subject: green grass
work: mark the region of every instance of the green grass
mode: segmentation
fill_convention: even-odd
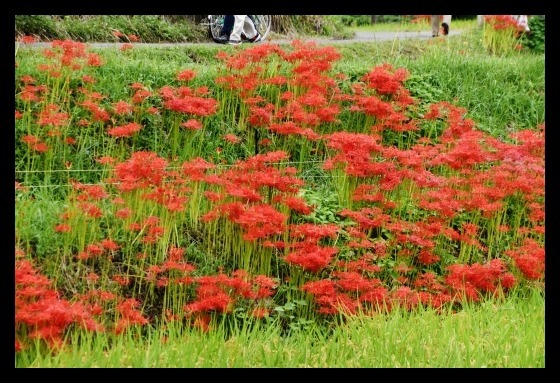
[[[313,368],[337,367],[342,368],[544,368],[544,298],[536,289],[509,297],[502,302],[486,301],[479,305],[467,306],[459,312],[439,314],[429,308],[410,313],[397,310],[389,314],[351,319],[328,334],[313,327],[283,337],[275,323],[248,328],[248,324],[229,332],[222,328],[206,333],[178,328],[150,331],[148,336],[138,337],[136,332],[120,337],[101,334],[76,338],[60,352],[49,355],[39,352],[19,353],[16,358],[16,367],[67,368],[166,368],[202,368],[251,367],[284,368],[292,367]]]

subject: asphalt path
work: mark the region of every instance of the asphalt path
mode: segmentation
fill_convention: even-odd
[[[426,31],[400,32],[355,32],[353,38],[345,39],[337,39],[321,37],[307,37],[298,39],[304,41],[312,41],[318,44],[338,44],[361,43],[392,41],[403,39],[432,39],[431,31]],[[131,43],[136,47],[186,47],[196,45],[215,45],[216,43],[212,41],[206,42],[178,43]],[[262,43],[285,44],[290,44],[294,39],[273,36],[267,39]],[[109,48],[113,47],[118,48],[125,43],[87,43],[90,47]],[[37,42],[30,44],[19,44],[19,47],[33,47],[38,48],[45,47],[49,47],[53,44],[49,42]],[[458,35],[463,31],[459,30],[450,30],[449,36]],[[18,46],[18,41],[15,45]]]

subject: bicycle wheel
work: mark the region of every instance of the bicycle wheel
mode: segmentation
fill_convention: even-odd
[[[208,28],[209,37],[213,39],[213,41],[218,42],[216,43],[221,43],[220,39],[219,38],[224,22],[225,15],[210,15],[209,18]]]
[[[261,40],[265,40],[269,34],[271,27],[272,16],[270,15],[252,15],[252,18],[255,25],[255,27],[260,34],[261,36]]]

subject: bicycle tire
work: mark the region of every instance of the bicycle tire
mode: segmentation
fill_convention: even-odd
[[[261,41],[264,41],[268,36],[270,32],[271,28],[272,20],[272,16],[270,15],[252,15],[252,18],[255,25],[255,27],[260,34],[261,36]]]
[[[225,15],[211,15],[209,16],[208,31],[209,36],[214,42],[218,43],[222,43],[219,39],[219,38],[224,22]]]
[[[208,22],[208,35],[214,42],[219,43],[223,42],[219,38],[224,22],[225,15],[209,15]],[[255,25],[255,27],[261,36],[261,41],[265,40],[269,36],[271,28],[272,15],[250,15]]]

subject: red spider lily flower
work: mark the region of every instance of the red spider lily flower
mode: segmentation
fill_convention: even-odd
[[[268,104],[264,107],[249,106],[249,112],[248,121],[251,125],[256,127],[261,126],[267,126],[272,120],[272,112],[274,109],[274,104]]]
[[[89,53],[88,55],[88,59],[87,64],[90,66],[95,67],[99,67],[103,65],[103,63],[100,56],[98,54],[94,53]]]
[[[119,210],[115,213],[115,217],[119,218],[120,219],[125,219],[131,216],[132,212],[133,211],[129,208],[124,208]]]
[[[87,84],[87,83],[91,83],[92,84],[96,82],[95,78],[89,75],[83,75],[82,77],[82,81]]]
[[[215,165],[203,159],[204,158],[197,157],[190,161],[183,163],[181,168],[182,174],[191,180],[196,181],[204,180],[206,176],[207,171],[215,168]]]
[[[288,254],[284,259],[288,263],[296,265],[300,267],[304,270],[316,273],[328,266],[334,255],[338,253],[339,249],[335,247],[322,247],[309,242],[304,242],[302,246],[295,251]]]
[[[420,263],[424,265],[428,265],[436,263],[440,260],[440,257],[434,254],[430,251],[426,249],[422,249],[418,255],[417,258]]]
[[[308,282],[303,285],[301,289],[306,292],[311,293],[309,294],[315,295],[326,296],[324,295],[332,296],[336,294],[335,281],[328,279],[327,280],[323,280]]]
[[[263,79],[262,82],[264,84],[279,86],[285,85],[288,81],[286,77],[281,75],[276,75],[278,76],[274,76],[267,78]]]
[[[142,102],[150,96],[152,95],[152,92],[148,91],[150,90],[142,89],[138,89],[134,94],[131,99],[133,103],[138,104],[142,103]]]
[[[33,77],[29,75],[24,75],[20,77],[20,81],[24,84],[26,85],[30,84],[34,84],[36,81],[37,80]]]
[[[126,101],[121,100],[114,103],[113,102],[113,107],[115,114],[119,115],[126,114],[130,114],[134,111],[134,107]]]
[[[168,162],[164,159],[157,156],[157,154],[150,152],[134,152],[129,160],[115,165],[115,173],[117,181],[121,183],[116,186],[121,190],[128,191],[153,185],[157,186],[161,185],[166,175],[166,169]]]
[[[22,136],[22,141],[29,145],[30,146],[36,144],[40,142],[40,140],[38,137],[31,135],[27,135],[23,137]]]
[[[183,257],[185,253],[185,250],[186,249],[182,248],[173,247],[168,250],[168,260],[173,261],[180,261]]]
[[[277,287],[277,283],[271,278],[263,275],[258,275],[254,278],[253,283],[257,286],[257,290],[254,296],[254,299],[261,299],[269,297],[273,295],[274,291]]]
[[[55,227],[55,231],[58,232],[64,233],[71,232],[71,228],[70,225],[66,224],[59,224]]]
[[[388,214],[384,214],[381,209],[377,207],[371,208],[363,208],[358,211],[354,211],[347,209],[343,209],[339,214],[344,217],[348,217],[357,223],[360,229],[365,230],[374,229],[372,228],[382,227],[389,223],[391,218]]]
[[[120,314],[120,318],[115,326],[115,334],[121,334],[128,328],[133,325],[144,325],[148,323],[148,319],[143,316],[141,312],[136,309],[140,304],[140,302],[133,298],[129,298],[117,304],[117,310]]]
[[[29,102],[38,101],[41,99],[40,98],[37,94],[38,90],[36,86],[30,85],[26,85],[23,89],[19,95],[19,98],[24,101]]]
[[[317,224],[306,223],[302,224],[297,224],[290,225],[290,238],[299,238],[311,242],[318,242],[322,238],[327,238],[336,239],[339,228],[338,224]]]
[[[223,136],[224,140],[228,141],[229,142],[234,144],[237,143],[241,142],[241,139],[235,135],[233,134],[227,134]]]
[[[247,207],[237,218],[234,218],[234,222],[242,226],[247,231],[243,236],[244,239],[250,241],[276,234],[282,234],[285,229],[287,218],[285,214],[279,212],[269,205],[265,204],[259,204]]]
[[[157,240],[163,236],[166,230],[162,227],[156,226],[148,228],[148,231],[142,240],[142,242],[149,244],[152,244],[157,242]]]
[[[161,97],[166,100],[173,99],[171,98],[175,97],[175,91],[173,87],[166,85],[159,89],[159,92],[158,92]],[[190,91],[190,88],[186,88],[186,89]]]
[[[191,119],[181,124],[181,126],[189,130],[198,130],[202,129],[203,126],[202,122],[199,121],[195,119]]]
[[[128,276],[124,275],[113,275],[111,279],[121,286],[126,286],[130,284],[131,280]]]
[[[86,276],[86,280],[91,282],[95,282],[99,280],[99,275],[93,272],[91,272]]]
[[[488,292],[493,293],[497,292],[499,287],[508,288],[513,286],[515,279],[511,273],[507,272],[507,268],[502,259],[497,258],[491,260],[485,264],[475,263],[471,265],[461,265],[457,264],[446,267],[450,274],[445,279],[445,283],[459,294],[465,298],[476,302],[480,300],[480,293]],[[503,283],[505,280],[505,287]]]
[[[17,110],[15,110],[15,119],[21,119],[23,117],[23,113]]]
[[[22,43],[27,44],[31,44],[36,42],[37,40],[36,36],[26,35],[21,38]]]
[[[368,252],[361,257],[357,260],[353,261],[337,261],[337,268],[346,270],[350,272],[357,272],[361,273],[365,272],[372,273],[376,273],[381,271],[381,267],[373,263],[377,257],[373,254]]]
[[[141,130],[142,126],[140,124],[133,122],[120,126],[118,126],[108,129],[107,132],[110,135],[117,138],[122,137],[131,137],[136,133]]]
[[[525,238],[521,246],[515,249],[506,250],[504,253],[508,256],[514,259],[516,267],[520,270],[524,277],[529,280],[538,280],[544,277],[545,263],[545,250],[541,244],[530,238]]]
[[[195,77],[196,76],[196,72],[193,70],[189,69],[185,69],[177,74],[177,79],[181,81],[189,81]]]
[[[376,67],[371,71],[363,76],[362,80],[366,83],[367,87],[375,89],[380,95],[397,95],[400,91],[404,90],[404,82],[408,78],[409,74],[407,70],[403,68],[395,69],[389,64],[385,63]]]
[[[112,240],[110,239],[104,239],[101,241],[101,245],[103,249],[111,251],[115,251],[119,249],[120,247],[119,245]]]
[[[117,161],[113,158],[108,156],[104,156],[97,159],[97,162],[103,165],[112,165]]]
[[[275,201],[281,202],[288,206],[292,210],[303,215],[307,215],[313,212],[314,208],[313,206],[309,206],[303,198],[295,196],[287,196],[283,197],[277,196],[281,198],[274,198]]]
[[[208,116],[216,112],[217,108],[217,100],[210,98],[206,98],[187,96],[183,98],[174,97],[164,102],[164,108],[177,112],[191,114],[197,116]]]
[[[101,208],[100,208],[96,205],[92,203],[86,202],[80,202],[78,206],[84,213],[90,217],[94,218],[98,218],[102,217],[103,214]]]
[[[78,183],[80,182],[71,181],[72,187],[77,190],[83,193],[76,199],[81,201],[85,200],[100,200],[108,197],[109,195],[105,190],[104,185],[93,185]]]
[[[484,20],[489,25],[496,31],[509,29],[517,31],[523,31],[524,27],[519,25],[516,19],[510,15],[485,15]]]
[[[126,43],[122,45],[121,46],[119,49],[124,52],[125,51],[126,51],[130,50],[134,48],[134,45],[130,43]]]
[[[143,222],[143,226],[149,227],[153,227],[157,226],[160,221],[159,217],[155,216],[148,216]]]
[[[86,252],[91,256],[98,256],[102,254],[103,252],[103,248],[101,245],[95,244],[90,244],[86,246]]]
[[[73,145],[78,141],[73,137],[66,137],[64,140],[65,143],[69,145]]]
[[[127,35],[128,40],[132,42],[136,42],[140,41],[140,38],[137,36],[133,34],[128,34],[130,35]]]
[[[211,295],[206,295],[207,293],[202,292],[196,301],[189,304],[185,305],[185,311],[195,313],[200,312],[210,312],[214,311],[222,313],[227,313],[232,311],[233,307],[233,299],[226,293],[222,291],[213,291]]]
[[[200,86],[202,87],[198,87],[194,90],[194,94],[198,96],[206,96],[210,94],[210,89],[206,86]]]
[[[40,153],[44,153],[48,151],[49,151],[50,148],[48,147],[46,143],[40,142],[36,142],[38,143],[32,144],[30,148],[35,151]]]
[[[93,101],[91,100],[87,100],[82,103],[82,107],[83,106],[93,114],[93,120],[96,121],[106,122],[110,119],[110,115],[106,111]]]
[[[444,291],[445,287],[437,280],[436,275],[432,272],[427,272],[418,275],[413,284],[417,288],[426,288],[433,291]]]
[[[102,331],[102,327],[92,319],[92,313],[81,303],[72,304],[66,300],[60,299],[56,291],[51,289],[51,281],[39,274],[31,262],[24,260],[17,260],[15,277],[16,287],[16,330],[23,324],[34,330],[27,334],[31,338],[43,339],[51,345],[60,343],[63,332],[74,323],[88,330]]]
[[[112,32],[113,35],[118,38],[123,36],[125,35],[121,32],[117,30],[116,30]]]
[[[337,289],[351,293],[359,293],[371,290],[380,286],[381,282],[379,279],[369,279],[363,276],[361,272],[351,271],[334,271],[333,276],[337,278],[335,284]]]

